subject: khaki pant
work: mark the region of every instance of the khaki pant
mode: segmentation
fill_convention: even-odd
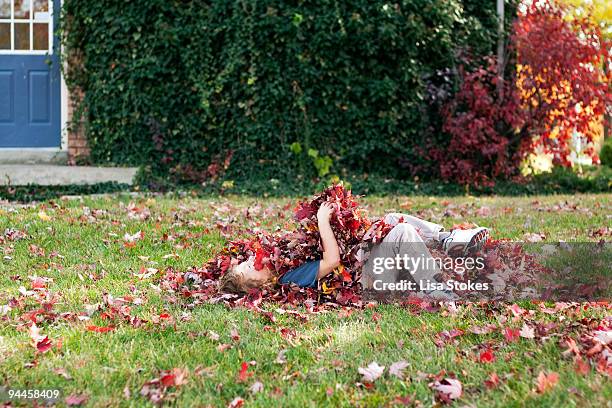
[[[439,234],[444,228],[440,225],[423,220],[416,217],[399,213],[391,213],[384,217],[385,222],[394,226],[381,243],[373,245],[362,274],[361,282],[365,289],[371,289],[375,279],[379,279],[385,282],[398,282],[402,280],[412,280],[416,282],[430,280],[434,280],[434,276],[440,272],[435,263],[425,241],[439,241]],[[377,274],[372,273],[374,258],[391,258],[395,259],[398,255],[402,258],[408,257],[413,259],[422,258],[421,267],[411,268],[409,272],[404,268],[384,268],[384,272]]]

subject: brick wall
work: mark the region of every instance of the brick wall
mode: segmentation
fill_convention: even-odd
[[[90,151],[84,134],[83,123],[76,125],[72,123],[73,115],[76,105],[82,96],[81,91],[72,91],[70,93],[67,112],[67,119],[69,124],[67,137],[68,159],[72,164],[86,160],[90,153]]]

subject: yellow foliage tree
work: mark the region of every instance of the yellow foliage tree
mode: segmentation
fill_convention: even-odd
[[[608,38],[612,38],[612,2],[609,0],[559,0],[560,3],[570,6],[569,10],[579,15],[589,14],[592,20],[600,26],[604,35]]]
[[[584,15],[588,15],[592,21],[599,25],[605,39],[612,40],[612,0],[558,0],[560,4],[568,5],[568,11],[578,16]],[[605,116],[592,125],[595,129],[599,128],[600,135],[602,132],[605,139],[610,137],[612,124],[612,120],[609,115],[603,115]],[[608,61],[603,62],[605,70],[610,70],[612,63],[612,50],[608,50]]]

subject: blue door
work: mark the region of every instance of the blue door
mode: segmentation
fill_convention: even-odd
[[[60,0],[0,0],[0,148],[49,147],[61,147],[61,120],[60,116],[61,86],[57,40],[53,35],[53,27],[57,22],[60,10]]]

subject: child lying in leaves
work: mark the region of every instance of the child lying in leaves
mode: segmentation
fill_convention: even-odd
[[[277,282],[281,284],[294,284],[302,288],[318,288],[327,295],[335,290],[348,290],[358,282],[365,288],[372,288],[372,276],[361,276],[360,270],[363,265],[363,244],[373,244],[369,253],[381,257],[392,258],[401,255],[432,257],[424,241],[433,241],[439,243],[446,254],[453,256],[466,256],[480,250],[487,242],[489,235],[488,228],[476,228],[446,232],[442,226],[408,215],[396,213],[390,214],[372,224],[357,205],[350,193],[341,186],[333,186],[309,203],[300,203],[296,209],[296,218],[300,223],[299,232],[279,237],[265,237],[257,242],[234,246],[234,253],[226,263],[227,268],[220,277],[219,291],[233,293],[246,293],[254,289],[270,287]],[[414,280],[434,280],[439,270],[435,269],[420,268],[412,272]],[[387,272],[392,275],[391,280],[399,280],[400,272],[393,269]]]

